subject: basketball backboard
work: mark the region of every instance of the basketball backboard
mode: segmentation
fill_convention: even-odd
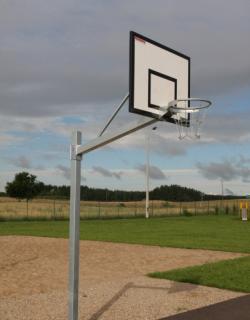
[[[170,101],[183,98],[190,98],[190,58],[183,54],[165,46],[135,32],[130,31],[130,64],[129,87],[129,111],[135,113],[155,118],[161,117],[164,112],[161,107],[167,107]],[[175,123],[175,120],[167,115],[164,120]]]

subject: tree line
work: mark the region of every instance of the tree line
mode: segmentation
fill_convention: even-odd
[[[69,199],[70,195],[70,186],[65,185],[61,186],[46,184],[37,180],[37,177],[27,172],[22,172],[15,175],[15,177],[12,182],[7,182],[5,189],[6,193],[1,193],[2,196],[5,195],[16,198],[20,200],[25,199],[28,201],[36,197],[40,197],[58,199]],[[154,200],[173,201],[191,201],[214,200],[222,199],[222,195],[209,195],[195,189],[172,184],[174,185],[163,185],[150,191],[150,199]],[[117,201],[121,202],[132,201],[140,201],[145,199],[145,191],[136,191],[112,190],[105,188],[91,188],[87,186],[81,186],[80,193],[81,200],[92,201]],[[225,196],[223,197],[229,199],[240,198],[236,196]]]

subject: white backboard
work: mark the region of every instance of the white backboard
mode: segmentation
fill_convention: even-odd
[[[129,92],[130,96],[129,105],[129,111],[151,117],[157,118],[163,114],[161,107],[166,107],[170,101],[177,99],[186,98],[190,98],[190,58],[183,54],[167,47],[132,31],[130,33],[130,63]],[[165,117],[166,121],[174,122],[173,118]]]

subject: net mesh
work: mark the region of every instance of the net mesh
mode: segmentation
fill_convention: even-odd
[[[195,101],[189,100],[185,100],[181,101],[177,101],[174,108],[180,108],[179,112],[174,113],[172,117],[174,120],[178,133],[178,138],[181,140],[186,138],[195,139],[200,139],[200,134],[202,125],[205,119],[207,112],[207,108],[203,108],[204,105],[202,101],[196,100]]]

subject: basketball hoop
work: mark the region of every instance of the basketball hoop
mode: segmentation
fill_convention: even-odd
[[[206,114],[207,109],[211,106],[211,101],[197,98],[184,98],[182,99],[178,99],[171,101],[168,105],[168,110],[177,127],[179,135],[179,139],[181,140],[185,138],[198,139],[200,138],[200,130],[201,126],[204,121]]]

